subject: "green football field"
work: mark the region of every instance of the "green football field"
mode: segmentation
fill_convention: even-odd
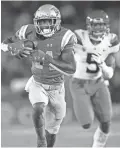
[[[57,139],[55,146],[58,147],[90,147],[92,143],[92,137],[96,128],[97,128],[97,124],[93,124],[90,130],[84,130],[80,127],[78,123],[74,122],[76,123],[65,124],[67,125],[62,125],[59,133]],[[27,127],[19,125],[15,125],[17,126],[11,126],[7,127],[7,126],[2,127],[1,136],[1,143],[2,147],[35,147],[36,145],[36,135],[33,127]],[[120,147],[120,122],[118,121],[112,123],[111,134],[108,140],[106,147]]]

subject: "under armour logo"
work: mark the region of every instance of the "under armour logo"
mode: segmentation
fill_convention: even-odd
[[[47,44],[47,47],[52,47],[52,44]]]

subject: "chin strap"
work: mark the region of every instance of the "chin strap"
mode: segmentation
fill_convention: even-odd
[[[102,38],[96,38],[91,35],[90,34],[90,39],[92,39],[94,41],[102,41]]]

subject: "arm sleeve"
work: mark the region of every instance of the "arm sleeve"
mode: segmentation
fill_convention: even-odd
[[[17,31],[15,35],[18,39],[23,40],[21,39],[26,39],[26,34],[28,27],[28,25],[25,25],[23,26]]]
[[[113,54],[110,54],[105,61],[106,65],[113,68],[114,70],[115,68],[115,58]]]
[[[118,39],[118,36],[115,34],[111,34],[111,40],[110,38],[111,47],[110,48],[111,52],[115,53],[119,51],[120,49],[120,43]]]
[[[69,47],[72,46],[73,48],[74,44],[78,43],[77,42],[77,38],[75,34],[70,30],[68,30],[63,37],[62,41],[61,42],[61,51],[64,50],[69,46]]]
[[[26,33],[28,26],[29,25],[25,25],[23,26],[12,36],[6,38],[2,43],[5,44],[13,43],[23,39],[26,39]]]

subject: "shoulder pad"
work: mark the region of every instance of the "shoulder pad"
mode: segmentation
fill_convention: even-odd
[[[33,33],[31,32],[35,31],[35,28],[33,24],[27,24],[29,25],[24,25],[16,32],[16,36],[21,40],[22,39],[26,39],[28,34]]]
[[[118,36],[116,34],[112,33],[110,33],[109,37],[110,39],[111,47],[116,46],[118,43],[119,45]]]
[[[61,50],[63,50],[66,45],[69,44],[73,44],[73,46],[76,42],[77,44],[77,39],[74,33],[70,30],[66,30],[66,31],[62,39],[61,44]]]
[[[61,32],[65,32],[69,30],[70,29],[64,28],[66,27],[61,27]]]
[[[78,36],[82,36],[81,35],[84,31],[82,29],[78,29],[73,32]]]
[[[118,38],[118,36],[116,34],[112,33],[110,33],[109,37],[111,46],[110,49],[111,47],[111,52],[113,52],[114,53],[119,51],[120,45]]]
[[[73,32],[76,32],[74,33],[78,35],[82,35],[87,31],[82,29],[78,29]]]
[[[78,40],[78,44],[82,45],[82,41],[84,37],[86,30],[79,29],[74,31],[76,36]]]

